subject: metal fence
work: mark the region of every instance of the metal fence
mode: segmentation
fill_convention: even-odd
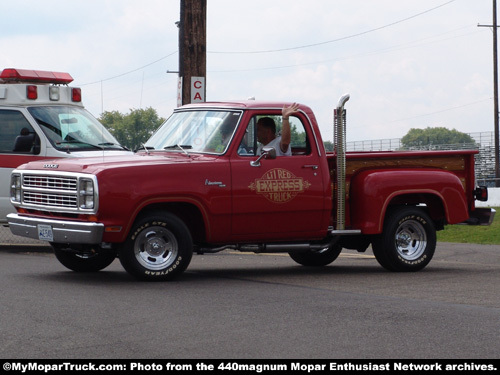
[[[488,186],[495,186],[495,159],[494,132],[476,132],[467,134],[474,139],[475,143],[451,144],[434,144],[411,148],[408,150],[459,150],[476,149],[480,152],[476,157],[476,179],[481,181]],[[347,151],[386,151],[405,150],[400,138],[396,139],[385,139],[361,141],[347,142]]]
[[[440,149],[476,149],[482,147],[494,147],[494,132],[475,132],[467,134],[476,142],[474,143],[452,144],[434,144],[417,147],[413,147],[412,149],[417,149],[424,150],[429,149],[433,150]],[[402,143],[401,138],[394,138],[390,139],[367,140],[347,142],[347,151],[385,151],[404,150],[405,148]]]

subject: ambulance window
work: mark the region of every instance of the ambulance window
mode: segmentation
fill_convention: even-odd
[[[28,110],[40,126],[46,137],[57,150],[73,151],[90,150],[121,150],[123,149],[109,131],[102,126],[91,114],[84,109],[72,106],[38,106],[36,107],[29,107]]]
[[[35,142],[37,141],[38,137],[36,137],[35,131],[26,119],[21,112],[13,110],[0,110],[0,153],[34,153]],[[39,153],[39,146],[37,150]]]

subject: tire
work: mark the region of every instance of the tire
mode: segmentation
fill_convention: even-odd
[[[310,250],[303,252],[289,252],[289,256],[296,262],[304,266],[314,267],[318,267],[325,266],[331,263],[337,259],[342,250],[342,246],[335,244],[326,249],[319,251],[314,251]]]
[[[375,237],[372,243],[373,252],[379,264],[388,270],[398,272],[407,272],[418,271],[426,267],[431,260],[434,254],[436,245],[436,231],[433,222],[424,210],[416,207],[403,207],[391,210],[387,212],[383,233]]]
[[[138,279],[149,281],[164,281],[173,279],[185,271],[191,261],[193,249],[192,237],[189,230],[183,221],[173,214],[160,212],[155,212],[137,221],[130,232],[119,253],[119,259],[125,270]]]
[[[84,249],[73,249],[66,245],[51,243],[53,249],[56,257],[62,265],[69,269],[76,272],[97,272],[109,266],[113,262],[117,255],[111,250],[103,249],[97,245],[87,247]]]

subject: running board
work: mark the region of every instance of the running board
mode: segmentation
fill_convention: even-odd
[[[332,235],[336,236],[337,235],[358,235],[362,234],[361,230],[331,230],[329,233]]]

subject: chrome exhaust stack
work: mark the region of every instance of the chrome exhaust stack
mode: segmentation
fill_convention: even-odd
[[[337,217],[336,230],[341,231],[345,230],[345,216],[346,210],[345,206],[346,182],[345,184],[346,176],[346,111],[344,107],[346,103],[350,98],[350,94],[344,94],[339,100],[336,108],[334,112],[334,145],[337,157],[337,161],[336,165],[337,169],[337,194],[336,198],[337,202]]]

